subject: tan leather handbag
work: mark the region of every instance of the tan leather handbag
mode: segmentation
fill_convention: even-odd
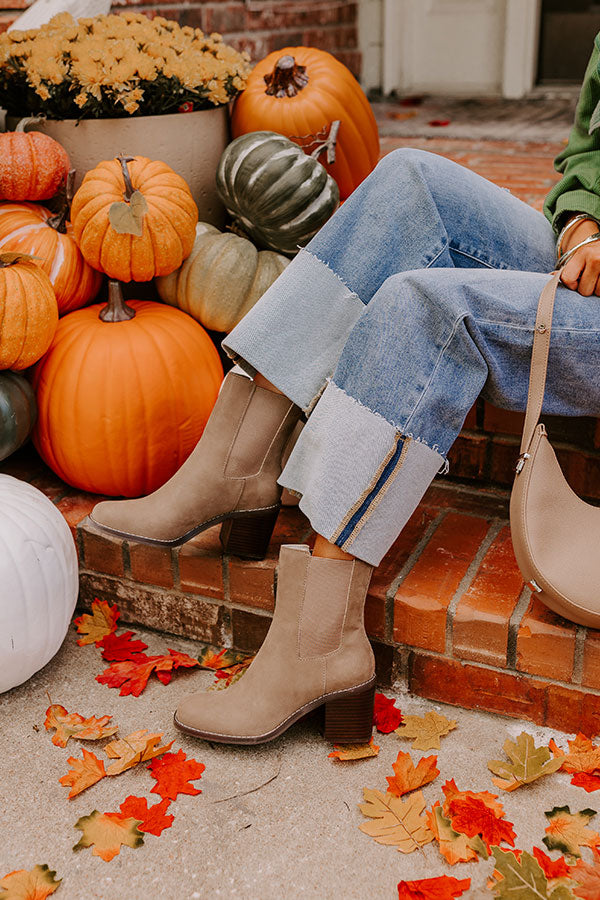
[[[593,628],[600,628],[600,509],[583,502],[567,484],[547,435],[545,426],[539,422],[544,397],[554,301],[560,273],[556,272],[540,295],[535,327],[526,415],[519,457],[510,503],[510,521],[515,555],[523,576],[545,605],[571,621]]]

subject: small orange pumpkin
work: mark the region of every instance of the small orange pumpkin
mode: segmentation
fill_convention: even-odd
[[[0,251],[6,250],[31,254],[37,263],[48,275],[55,291],[60,315],[84,306],[96,296],[100,288],[102,275],[87,264],[73,238],[72,225],[66,221],[67,207],[60,213],[55,215],[43,206],[27,203],[16,204],[6,203],[0,205]]]
[[[0,199],[15,201],[36,201],[49,199],[56,195],[69,171],[70,165],[68,154],[59,143],[47,135],[37,131],[25,132],[24,128],[37,119],[21,119],[14,132],[0,133]]]
[[[51,347],[34,370],[33,383],[38,405],[38,420],[32,436],[39,454],[61,479],[80,489],[111,496],[135,497],[155,490],[181,466],[199,439],[216,399],[223,375],[219,354],[203,327],[184,312],[157,302],[134,300],[125,305],[118,282],[109,282],[109,303],[89,306],[61,318]]]
[[[11,253],[0,253],[0,369],[22,370],[38,361],[47,350],[55,333],[58,320],[57,302],[49,276],[26,255]]]
[[[246,88],[236,99],[231,122],[233,138],[254,131],[272,131],[282,134],[298,143],[308,154],[315,155],[338,184],[341,200],[345,199],[375,167],[379,157],[379,140],[376,120],[367,98],[349,69],[327,52],[312,47],[288,47],[270,54],[257,64],[249,75]],[[318,152],[320,147],[326,148],[328,138],[336,121],[340,122],[335,143],[335,161]]]
[[[94,268],[119,281],[147,281],[156,276],[166,275],[178,268],[191,251],[194,241],[198,211],[186,182],[164,163],[139,156],[133,158],[122,155],[112,160],[102,162],[87,174],[73,200],[71,214],[74,236],[86,261]]]

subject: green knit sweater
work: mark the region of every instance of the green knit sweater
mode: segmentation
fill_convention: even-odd
[[[600,221],[600,34],[595,38],[593,51],[585,75],[576,111],[575,120],[567,145],[554,161],[555,168],[564,176],[551,190],[544,203],[544,212],[557,232],[560,228],[565,213],[584,212]]]

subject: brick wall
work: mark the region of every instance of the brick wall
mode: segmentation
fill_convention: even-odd
[[[133,7],[149,15],[158,14],[177,21],[181,24],[200,28],[207,33],[220,32],[231,45],[249,52],[253,61],[258,61],[271,51],[290,45],[308,45],[329,51],[349,67],[355,76],[359,77],[361,68],[361,55],[358,49],[357,22],[358,3],[353,0],[236,0],[191,0],[187,2],[164,0],[154,3],[141,0],[117,0],[113,7],[114,11]],[[29,0],[0,0],[0,31],[4,31],[29,4]]]

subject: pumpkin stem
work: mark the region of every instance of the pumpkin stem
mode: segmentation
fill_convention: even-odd
[[[121,153],[116,159],[121,165],[125,188],[124,198],[127,203],[134,192],[134,190],[127,164],[135,159],[132,157],[126,156]]]
[[[60,233],[66,234],[66,224],[70,214],[71,205],[74,194],[74,185],[76,170],[72,168],[68,173],[62,187],[59,199],[59,207],[58,212],[47,220],[47,225],[53,228]]]
[[[21,133],[25,132],[26,128],[32,125],[36,124],[40,122],[45,121],[46,117],[44,116],[39,116],[35,117],[25,117],[19,120],[15,129],[15,133]]]
[[[105,322],[119,322],[126,321],[135,317],[136,313],[134,309],[125,303],[123,296],[121,282],[114,280],[109,280],[108,285],[108,303],[99,311],[99,318]]]
[[[265,94],[279,98],[296,96],[308,83],[309,78],[306,74],[306,66],[298,65],[292,55],[285,55],[278,60],[273,71],[263,76],[267,87]]]

